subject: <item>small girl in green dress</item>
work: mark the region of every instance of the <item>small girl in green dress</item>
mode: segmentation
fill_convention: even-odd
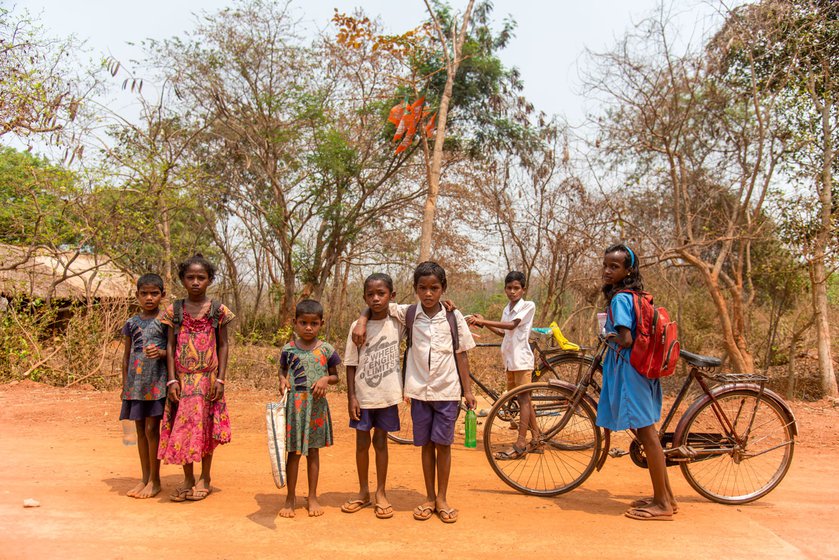
[[[294,517],[296,483],[301,454],[307,456],[308,486],[308,516],[319,516],[324,513],[317,500],[317,488],[319,469],[319,449],[333,444],[332,424],[326,397],[327,385],[338,384],[337,366],[342,362],[335,349],[328,343],[318,340],[318,332],[323,323],[323,308],[319,302],[312,300],[304,300],[296,305],[294,324],[297,339],[283,347],[280,359],[280,392],[290,391],[286,402],[287,498],[279,516],[289,518]]]

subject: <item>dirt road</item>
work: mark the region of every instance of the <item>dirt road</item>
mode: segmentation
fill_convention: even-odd
[[[166,497],[180,479],[179,467],[163,466],[164,491],[158,497],[143,501],[124,497],[138,475],[136,448],[123,446],[118,394],[58,389],[27,383],[0,388],[0,558],[8,558],[272,558],[447,557],[456,558],[594,558],[839,558],[839,409],[827,403],[795,403],[800,433],[791,470],[779,488],[758,503],[734,507],[710,503],[693,492],[675,468],[669,472],[682,509],[672,522],[644,523],[622,517],[629,501],[650,492],[648,475],[625,458],[610,460],[579,489],[557,498],[533,498],[514,492],[493,475],[482,452],[454,445],[450,502],[462,512],[458,524],[445,525],[435,518],[426,522],[413,521],[410,510],[423,499],[419,454],[413,447],[391,445],[390,497],[397,511],[391,520],[377,520],[371,508],[349,516],[338,509],[356,488],[353,435],[348,427],[343,394],[330,394],[337,445],[322,451],[320,489],[327,514],[319,518],[307,518],[301,498],[295,520],[278,519],[281,497],[271,479],[264,434],[264,403],[272,397],[267,393],[230,391],[229,398],[235,440],[215,453],[213,494],[204,502],[171,503]],[[40,508],[23,509],[25,498],[39,499]]]

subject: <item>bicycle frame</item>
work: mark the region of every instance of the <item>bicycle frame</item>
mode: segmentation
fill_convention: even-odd
[[[682,446],[675,448],[667,446],[673,441],[674,432],[667,431],[679,408],[686,398],[694,381],[700,387],[702,392],[711,400],[712,409],[720,425],[722,435],[735,443],[738,448],[745,448],[760,405],[764,398],[766,377],[756,375],[728,374],[728,378],[739,382],[727,387],[741,386],[753,388],[758,381],[758,396],[750,413],[748,426],[742,434],[738,434],[735,427],[741,417],[740,409],[734,419],[729,418],[718,404],[714,391],[706,381],[712,368],[703,369],[693,365],[673,403],[670,407],[658,431],[663,450],[669,465],[703,456],[711,456],[731,452],[730,447],[709,448],[704,446],[702,450],[686,449]],[[576,386],[568,406],[568,410],[556,425],[542,435],[545,440],[549,440],[566,427],[572,416],[572,412],[588,394],[588,389],[592,386],[599,395],[599,389],[594,378],[594,374],[602,360],[609,346],[605,338],[601,336],[593,361]],[[602,455],[597,462],[599,471],[606,457]],[[608,445],[608,438],[601,453],[605,452]],[[748,380],[748,385],[741,383]]]
[[[760,499],[777,486],[786,474],[791,463],[797,431],[792,411],[782,398],[769,389],[765,376],[717,372],[721,360],[685,352],[681,355],[691,367],[657,432],[661,442],[667,466],[678,466],[690,486],[704,497],[722,504],[741,504]],[[579,372],[574,380],[564,365],[562,375],[543,383],[533,383],[517,388],[510,395],[503,395],[490,411],[484,435],[485,452],[492,468],[501,479],[515,489],[531,495],[552,496],[572,490],[584,482],[595,470],[601,470],[608,456],[627,455],[627,451],[610,450],[610,431],[597,426],[596,411],[600,390],[595,373],[605,359],[617,358],[606,352],[613,345],[601,335],[595,352],[560,361],[576,363]],[[509,448],[511,440],[502,423],[516,418],[519,396],[529,396],[538,425],[525,453],[511,462],[509,457],[499,457],[499,450]],[[648,467],[644,449],[633,430],[626,430],[633,438],[628,453],[635,464],[643,468]],[[531,449],[543,453],[530,457]],[[690,405],[679,415],[686,401]],[[502,422],[500,429],[494,429],[498,421]],[[696,383],[698,390],[690,389]]]
[[[539,371],[543,372],[546,370],[556,373],[548,358],[561,355],[570,355],[577,356],[584,352],[587,348],[582,348],[578,351],[563,350],[562,348],[551,348],[543,349],[534,338],[530,342],[531,349],[534,351],[534,371]],[[500,394],[487,386],[483,383],[470,371],[470,378],[494,402],[500,398]],[[475,347],[482,348],[492,347],[497,348],[502,344],[493,342],[491,343],[477,343]]]

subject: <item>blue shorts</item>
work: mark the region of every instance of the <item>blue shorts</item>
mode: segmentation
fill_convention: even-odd
[[[392,405],[388,407],[375,409],[361,409],[360,420],[355,420],[351,419],[349,424],[350,428],[362,431],[370,431],[375,428],[388,432],[398,432],[400,428],[398,405]]]
[[[411,412],[413,427],[413,442],[415,446],[423,446],[430,442],[441,445],[451,445],[454,441],[455,424],[460,411],[459,401],[424,401],[411,399]]]

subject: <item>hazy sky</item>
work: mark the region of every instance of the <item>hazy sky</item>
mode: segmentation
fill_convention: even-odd
[[[612,46],[632,25],[652,13],[658,0],[495,0],[494,18],[499,22],[509,15],[517,22],[516,36],[500,55],[505,65],[519,67],[525,86],[525,94],[539,109],[551,114],[564,115],[573,125],[581,122],[587,109],[579,76],[580,67],[585,64],[584,49],[603,50]],[[147,38],[163,38],[177,35],[193,27],[197,14],[214,11],[232,4],[232,0],[20,0],[14,5],[28,10],[39,18],[50,34],[61,36],[73,34],[86,41],[93,54],[110,54],[123,62],[140,55],[140,48],[127,44]],[[320,30],[329,30],[333,9],[350,12],[360,5],[369,16],[380,16],[387,30],[396,33],[415,27],[426,15],[422,0],[297,0],[294,4],[297,15],[313,34]],[[683,38],[697,37],[716,21],[715,2],[699,0],[674,0],[679,30]],[[466,0],[449,0],[452,5],[463,8]]]

